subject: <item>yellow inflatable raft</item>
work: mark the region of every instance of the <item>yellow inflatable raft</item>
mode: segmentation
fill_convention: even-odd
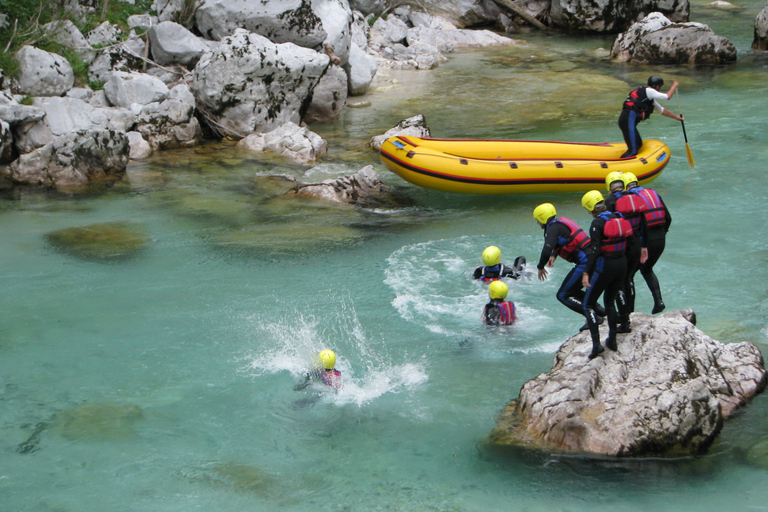
[[[419,186],[449,192],[481,194],[572,192],[605,189],[604,179],[612,171],[633,172],[642,186],[659,176],[669,161],[670,153],[668,146],[660,141],[651,139],[643,142],[641,151],[636,157],[620,158],[626,150],[625,143],[587,143],[544,141],[419,138],[410,136],[395,136],[386,140],[380,149],[380,158],[387,168],[409,182]]]

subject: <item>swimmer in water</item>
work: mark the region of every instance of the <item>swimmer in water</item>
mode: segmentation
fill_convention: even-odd
[[[496,246],[489,246],[482,252],[482,258],[484,266],[475,268],[473,276],[474,280],[480,280],[484,282],[490,282],[504,278],[519,279],[525,266],[526,260],[523,256],[519,256],[515,259],[513,267],[509,267],[501,263],[501,250]]]
[[[320,352],[315,358],[315,363],[316,369],[305,374],[305,379],[294,387],[294,390],[299,391],[304,389],[309,386],[312,382],[317,382],[332,388],[337,391],[341,389],[342,385],[342,376],[340,371],[335,369],[336,359],[336,354],[331,350],[326,349]]]

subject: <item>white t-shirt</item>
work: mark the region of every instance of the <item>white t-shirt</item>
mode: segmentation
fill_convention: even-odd
[[[666,93],[663,93],[654,89],[650,87],[646,87],[645,91],[648,98],[653,100],[654,105],[654,109],[661,114],[666,110],[659,104],[657,100],[668,100],[669,98]]]

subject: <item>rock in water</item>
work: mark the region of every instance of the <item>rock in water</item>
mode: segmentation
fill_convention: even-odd
[[[586,332],[570,337],[558,350],[551,373],[544,373],[525,383],[518,398],[509,403],[500,415],[490,440],[498,444],[522,445],[550,450],[589,452],[619,456],[675,455],[704,453],[722,428],[723,419],[766,387],[766,375],[763,357],[756,346],[748,342],[724,344],[712,339],[695,327],[693,310],[672,311],[655,317],[638,313],[632,313],[632,333],[618,335],[618,352],[607,350],[591,362],[587,357],[592,347],[590,335]]]

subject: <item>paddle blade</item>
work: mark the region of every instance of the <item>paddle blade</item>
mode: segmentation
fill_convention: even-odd
[[[689,165],[692,167],[695,167],[695,165],[691,150],[689,145],[686,141],[686,151]]]

